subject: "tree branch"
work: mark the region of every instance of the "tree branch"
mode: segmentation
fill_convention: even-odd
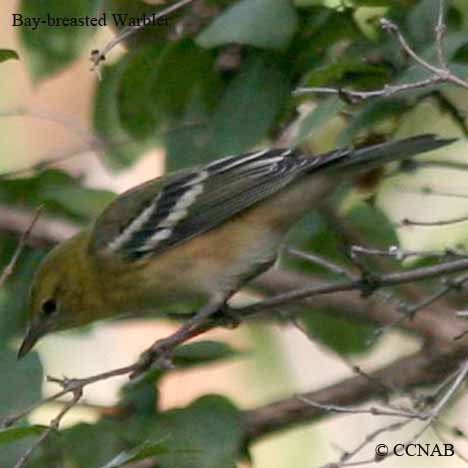
[[[92,51],[90,59],[93,65],[92,70],[98,71],[98,67],[105,59],[108,53],[117,45],[141,29],[149,25],[154,24],[157,20],[170,14],[188,4],[194,0],[179,0],[179,1],[155,13],[144,19],[135,26],[129,26],[125,28],[102,48],[102,50],[96,50]]]
[[[79,226],[72,223],[61,220],[41,216],[35,224],[34,229],[27,237],[26,242],[36,245],[52,245],[64,240],[78,232]],[[16,234],[24,232],[28,229],[33,215],[31,211],[15,209],[0,205],[0,231],[10,232]]]
[[[13,255],[8,263],[0,273],[0,289],[12,273],[15,267],[31,233],[39,217],[40,213],[40,207],[34,215],[34,217],[29,222],[29,224],[24,231],[21,236],[16,249]]]
[[[378,97],[389,97],[401,92],[414,89],[426,88],[435,84],[449,82],[468,90],[468,82],[452,73],[448,67],[444,52],[443,43],[443,39],[445,32],[445,23],[444,19],[445,9],[444,1],[440,0],[437,24],[435,30],[438,65],[433,65],[425,60],[411,47],[399,28],[396,24],[386,18],[381,18],[380,23],[382,29],[394,35],[402,49],[411,59],[421,67],[433,73],[430,77],[414,82],[397,84],[391,85],[387,84],[381,89],[367,91],[355,90],[348,88],[318,87],[302,87],[295,90],[294,94],[299,95],[311,93],[322,94],[330,94],[337,95],[352,103],[356,103],[361,101]]]
[[[294,426],[319,420],[332,413],[326,409],[308,404],[307,400],[318,402],[322,405],[332,405],[339,406],[358,405],[381,397],[381,388],[373,383],[370,379],[363,376],[355,376],[318,390],[302,394],[300,399],[295,396],[287,399],[281,400],[244,412],[244,423],[247,435],[247,439],[251,442],[280,431],[286,430]],[[463,358],[463,353],[458,352],[445,354],[423,351],[400,359],[370,374],[372,378],[388,386],[406,389],[416,386],[428,385],[441,380],[455,369]]]

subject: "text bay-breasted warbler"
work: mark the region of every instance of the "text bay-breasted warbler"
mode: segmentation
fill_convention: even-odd
[[[19,352],[19,357],[24,356],[42,336],[50,332],[67,329],[108,317],[159,310],[175,302],[205,303],[199,314],[206,316],[220,309],[231,295],[274,263],[282,239],[292,225],[333,191],[344,177],[374,168],[390,161],[408,158],[416,154],[434,150],[453,141],[428,134],[359,148],[344,148],[313,157],[288,149],[265,150],[219,159],[204,166],[184,170],[146,182],[118,196],[103,212],[92,226],[52,249],[42,262],[34,276],[30,297],[30,319],[27,332]]]

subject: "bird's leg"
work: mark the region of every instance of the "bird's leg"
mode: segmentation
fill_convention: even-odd
[[[205,321],[216,312],[221,309],[226,300],[224,297],[222,301],[218,300],[210,302],[197,311],[195,315],[172,334],[165,338],[156,341],[152,346],[142,353],[139,359],[135,365],[135,370],[130,376],[130,378],[135,378],[150,367],[152,365],[157,362],[161,367],[168,368],[172,367],[170,359],[174,348],[190,339],[203,333],[210,328]]]
[[[229,329],[234,329],[238,327],[242,321],[242,316],[236,310],[236,309],[231,307],[225,302],[219,310],[225,322],[224,326]]]

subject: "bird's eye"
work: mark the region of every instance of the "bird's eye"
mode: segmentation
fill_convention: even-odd
[[[53,299],[47,299],[42,305],[42,309],[43,315],[47,317],[48,316],[52,315],[57,309],[57,304],[55,300]]]

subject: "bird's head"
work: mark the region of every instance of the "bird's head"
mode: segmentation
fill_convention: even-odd
[[[69,239],[52,249],[43,260],[35,273],[30,291],[29,304],[29,320],[26,335],[18,353],[19,358],[25,356],[34,346],[41,337],[51,332],[67,329],[89,322],[88,305],[89,285],[94,280],[89,277],[90,269],[84,254],[86,244],[87,234],[83,232]]]

